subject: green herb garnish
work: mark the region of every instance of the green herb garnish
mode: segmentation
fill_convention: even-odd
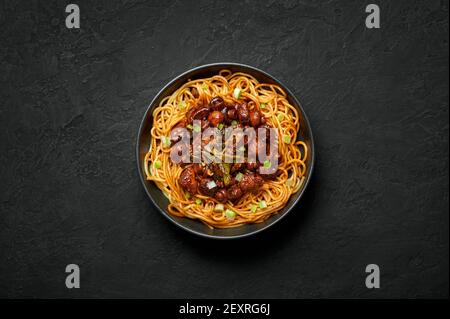
[[[233,211],[229,209],[228,208],[225,212],[225,216],[229,219],[232,220],[236,217],[236,213]]]
[[[237,88],[235,88],[233,92],[233,96],[235,99],[239,99],[241,95],[241,89]]]
[[[283,142],[287,144],[290,144],[291,142],[291,136],[289,135],[284,135],[283,138]]]
[[[164,147],[170,147],[171,145],[171,141],[169,137],[163,136],[162,139],[162,143]]]
[[[277,116],[278,121],[280,121],[280,122],[284,119],[284,115],[281,113],[280,112]]]

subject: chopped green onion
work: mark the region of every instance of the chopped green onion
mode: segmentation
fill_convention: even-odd
[[[237,126],[238,122],[235,120],[234,119],[231,123],[231,124],[233,127]]]
[[[195,200],[195,204],[197,205],[201,205],[202,204],[202,200],[200,198],[196,198]]]
[[[180,101],[178,104],[179,109],[184,110],[186,107],[186,102],[184,101]]]
[[[224,125],[225,124],[221,123],[218,125],[218,129],[221,130],[223,129]]]
[[[292,178],[288,178],[290,179],[286,180],[286,186],[290,187],[294,185],[294,180]]]
[[[235,88],[233,92],[233,96],[235,99],[239,99],[241,95],[241,90],[239,88]]]
[[[169,137],[163,136],[162,138],[162,142],[164,147],[170,147],[171,143],[171,141]]]
[[[200,125],[195,124],[194,126],[193,124],[193,131],[199,133],[197,132],[201,132],[201,129]]]
[[[217,186],[215,182],[214,181],[210,181],[208,182],[207,183],[207,187],[208,189],[212,189],[216,187]]]
[[[259,207],[262,208],[267,208],[267,204],[265,200],[261,200],[259,203]]]
[[[239,182],[242,180],[243,176],[243,174],[239,172],[235,177],[235,179]]]
[[[190,124],[189,124],[186,126],[187,128],[192,130],[193,128],[194,127]]]
[[[291,136],[289,135],[284,135],[283,138],[283,142],[287,144],[290,144],[291,142]]]
[[[261,109],[265,109],[266,107],[266,103],[261,103],[260,106]]]
[[[162,166],[162,165],[161,161],[158,160],[154,162],[154,166],[156,169],[160,169]]]
[[[257,209],[257,205],[253,204],[251,204],[250,207],[252,213],[255,213]]]
[[[214,206],[214,211],[217,212],[223,212],[224,210],[224,205],[222,204],[216,204],[215,208]]]
[[[264,168],[270,168],[272,164],[271,163],[269,160],[265,160],[263,164]]]
[[[229,209],[228,208],[225,212],[225,216],[229,219],[231,220],[235,218],[236,214],[235,212]]]
[[[208,88],[208,85],[205,83],[202,84],[202,89],[205,90],[209,89]]]
[[[189,192],[185,192],[185,195],[186,199],[190,199],[191,198],[191,194]]]
[[[284,115],[281,113],[280,112],[277,116],[278,121],[280,121],[280,122],[284,119]]]

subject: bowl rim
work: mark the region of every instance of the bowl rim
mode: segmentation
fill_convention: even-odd
[[[139,176],[143,187],[151,202],[164,217],[177,226],[190,233],[205,238],[225,240],[233,239],[244,238],[257,234],[271,227],[276,224],[293,210],[303,196],[309,184],[314,170],[315,162],[315,145],[313,133],[309,119],[302,105],[293,93],[285,84],[275,77],[268,73],[256,67],[241,63],[231,62],[217,62],[197,66],[189,69],[181,74],[177,75],[159,90],[145,110],[140,123],[136,140],[136,157]],[[219,66],[226,68],[231,66],[247,68],[260,73],[271,79],[283,88],[286,92],[296,103],[302,114],[307,125],[307,128],[310,138],[311,149],[310,153],[311,159],[310,169],[303,186],[291,207],[281,217],[259,229],[244,234],[228,236],[212,235],[200,232],[192,229],[187,226],[183,225],[174,219],[155,202],[147,187],[142,170],[142,164],[140,160],[140,142],[145,122],[149,115],[150,110],[155,102],[167,89],[171,87],[173,83],[193,72]]]

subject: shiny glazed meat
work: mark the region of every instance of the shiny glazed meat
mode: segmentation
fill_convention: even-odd
[[[223,203],[229,201],[236,202],[246,194],[258,192],[264,184],[265,180],[275,178],[277,174],[275,173],[268,176],[262,176],[258,173],[258,169],[262,164],[258,162],[234,163],[187,164],[180,175],[179,182],[180,186],[186,191],[194,195],[199,193],[212,198],[219,202]],[[186,117],[176,127],[184,127],[192,129],[194,120],[200,120],[201,131],[211,127],[217,127],[222,130],[232,125],[241,128],[254,127],[255,129],[260,128],[271,128],[267,125],[266,120],[260,110],[256,108],[252,101],[249,105],[244,101],[240,104],[235,104],[229,105],[220,97],[213,97],[208,105],[198,99],[198,105],[192,108],[186,113]],[[245,139],[245,144],[248,149],[256,150],[256,142],[249,143]],[[193,89],[191,94],[197,99],[199,95],[197,90]],[[202,141],[202,148],[209,142]],[[171,147],[177,147],[176,144]]]

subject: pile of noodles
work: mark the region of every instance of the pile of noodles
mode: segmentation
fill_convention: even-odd
[[[297,139],[297,133],[299,129],[299,114],[296,108],[289,103],[286,97],[286,93],[278,85],[260,83],[253,77],[244,73],[233,73],[228,70],[222,70],[219,74],[211,77],[189,81],[163,100],[153,113],[153,123],[150,139],[150,147],[145,157],[144,167],[147,179],[153,181],[169,200],[168,212],[176,216],[198,219],[210,227],[222,228],[233,227],[249,223],[260,223],[279,211],[284,207],[291,195],[299,190],[305,178],[306,168],[305,164],[308,150],[307,145],[302,141]],[[226,104],[242,103],[244,99],[248,104],[249,110],[259,110],[265,117],[268,125],[278,130],[278,151],[281,156],[279,163],[279,173],[275,179],[267,180],[256,194],[246,193],[236,204],[229,201],[223,204],[225,208],[235,212],[235,218],[229,219],[223,211],[215,211],[214,207],[218,202],[213,198],[199,194],[191,195],[186,193],[179,184],[179,178],[183,168],[178,164],[173,163],[170,157],[170,148],[163,142],[166,137],[170,136],[171,130],[176,124],[185,118],[187,111],[196,106],[199,99],[207,103],[215,96],[221,96]],[[241,93],[238,101],[232,94],[237,87]],[[283,142],[282,136],[290,136],[290,143]],[[192,92],[193,87],[197,89],[199,97],[195,98]],[[260,207],[261,201],[265,201],[266,207]],[[250,210],[256,205],[257,209]]]

